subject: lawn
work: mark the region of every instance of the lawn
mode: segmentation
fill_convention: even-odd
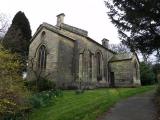
[[[122,99],[126,98],[130,96],[154,89],[154,86],[144,86],[146,87],[130,88],[123,88],[111,89],[111,88],[91,90],[86,91],[82,94],[77,95],[76,93],[75,95],[75,91],[64,91],[62,97],[58,97],[56,98],[56,102],[50,103],[47,107],[43,107],[39,109],[34,110],[30,115],[30,119],[28,120],[95,120],[97,116],[101,115],[102,113],[106,111],[117,102]]]

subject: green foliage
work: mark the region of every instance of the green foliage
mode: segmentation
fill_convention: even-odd
[[[155,82],[155,75],[153,71],[151,66],[148,64],[143,63],[145,62],[141,62],[140,65],[140,69],[141,81],[142,85],[148,85],[156,83]]]
[[[31,37],[31,32],[30,25],[28,20],[23,12],[19,11],[14,17],[12,21],[12,23],[5,36],[3,42],[3,46],[7,49],[12,50],[10,51],[18,53],[24,57],[28,55],[29,50],[29,46]]]
[[[139,50],[141,53],[146,54],[150,54],[154,51],[157,52],[157,58],[160,58],[160,36],[159,31],[160,23],[159,25],[160,13],[160,8],[159,10],[160,1],[158,0],[106,0],[105,3],[109,11],[108,10],[108,15],[110,18],[112,22],[118,29],[118,31],[120,38],[124,44],[125,43],[133,51]]]
[[[56,85],[55,82],[42,77],[39,77],[37,80],[29,81],[26,82],[26,87],[27,85],[29,89],[34,91],[38,91],[38,92],[50,90],[55,89]]]
[[[23,12],[20,11],[18,12],[17,13],[14,17],[12,21],[12,25],[16,25],[17,26],[21,29],[24,36],[27,40],[30,40],[31,38],[31,33],[30,24],[28,20]]]
[[[16,54],[11,54],[11,53],[7,51],[2,48],[0,50],[0,87],[0,117],[2,117],[2,120],[9,116],[13,116],[22,111],[26,109],[28,109],[28,104],[26,100],[29,94],[24,86],[24,83],[22,78],[19,73],[19,69],[21,66],[18,59]]]
[[[33,108],[37,108],[44,107],[50,104],[51,101],[53,105],[53,102],[55,102],[56,98],[56,97],[61,96],[63,96],[63,94],[61,90],[48,90],[50,91],[45,91],[38,93],[34,94],[30,99],[30,102]]]
[[[84,89],[79,89],[74,92],[78,95],[84,93]]]
[[[159,97],[160,97],[160,83],[157,88],[157,91],[156,92]],[[160,101],[159,102],[160,104]]]
[[[21,64],[22,62],[23,64],[23,66],[21,66],[21,72],[26,71],[27,65],[27,57],[29,52],[29,48],[31,36],[31,32],[30,25],[28,20],[23,12],[19,11],[14,17],[12,21],[12,23],[4,37],[4,38],[2,42],[2,43],[5,48],[6,49],[14,53],[17,53],[19,56]]]
[[[156,77],[156,81],[158,84],[157,74],[158,76],[158,71],[160,71],[160,63],[157,63],[153,65],[153,69],[152,67],[154,74],[155,72]]]
[[[75,94],[75,91],[68,90],[64,91],[63,92],[63,97],[57,97],[56,100],[54,99],[50,101],[49,105],[45,106],[47,107],[42,107],[38,109],[34,110],[30,117],[30,120],[45,120],[47,117],[47,120],[96,120],[96,118],[100,115],[105,112],[112,106],[117,102],[123,99],[136,94],[148,91],[154,89],[154,86],[143,86],[145,87],[131,88],[125,88],[107,89],[87,90],[82,94],[78,95]]]

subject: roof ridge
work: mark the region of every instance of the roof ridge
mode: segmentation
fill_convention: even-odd
[[[76,27],[63,23],[60,25],[60,29],[61,28],[68,31],[78,34],[82,36],[88,36],[88,31],[84,30],[80,28]]]

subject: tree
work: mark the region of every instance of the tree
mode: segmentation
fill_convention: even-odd
[[[28,78],[27,85],[30,90],[39,92],[44,91],[55,89],[56,89],[56,85],[54,81],[48,79],[51,74],[54,74],[52,73],[47,71],[46,73],[45,70],[36,66],[35,67],[35,63],[34,59],[36,58],[29,58],[28,61],[29,65],[28,66],[28,74],[31,74],[27,76],[29,77]],[[30,76],[31,75],[33,76]]]
[[[8,51],[4,50],[1,46],[0,49],[0,86],[0,116],[1,120],[11,117],[13,118],[18,113],[20,113],[28,107],[28,104],[26,100],[28,93],[24,85],[24,82],[20,74],[19,73],[20,63],[18,58],[16,54],[12,54]]]
[[[23,12],[19,11],[14,17],[12,21],[12,23],[10,27],[5,35],[2,43],[5,49],[7,49],[14,53],[17,53],[20,57],[21,63],[23,63],[23,65],[21,69],[21,73],[22,72],[26,71],[27,65],[27,58],[29,51],[29,47],[31,36],[31,32],[30,25],[28,20]]]
[[[27,56],[29,51],[29,47],[31,36],[31,32],[30,25],[28,20],[23,12],[19,11],[14,17],[12,21],[12,23],[8,31],[5,36],[3,41],[3,45],[6,49],[11,50],[11,51],[19,54],[23,57],[26,57]]]
[[[141,62],[140,65],[140,69],[141,81],[142,85],[148,85],[156,83],[155,82],[155,75],[152,69],[152,66],[149,64],[144,63],[146,62]]]
[[[7,30],[9,25],[8,20],[6,15],[1,13],[0,16],[0,38],[2,38],[4,34],[5,34]]]
[[[160,63],[155,63],[157,64],[154,64],[152,68],[154,73],[155,73],[156,77],[158,73],[159,70],[160,72]],[[156,78],[156,82],[158,82],[157,77]]]
[[[126,53],[130,52],[129,48],[126,47],[128,46],[121,44],[123,43],[118,43],[120,44],[110,44],[109,48],[113,51],[117,53]]]
[[[112,0],[108,0],[104,2],[109,11],[108,10],[108,15],[110,18],[112,22],[118,29],[119,36],[123,43],[130,47],[132,51],[140,51],[143,55],[143,56],[151,54],[155,51],[157,55],[157,57],[160,57],[160,1],[158,0]]]
[[[9,24],[7,16],[5,14],[1,13],[0,16],[0,44],[2,42],[4,35],[6,32],[8,28]]]

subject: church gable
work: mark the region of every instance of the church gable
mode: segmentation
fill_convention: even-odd
[[[139,62],[136,55],[135,55],[131,53],[123,53],[121,54],[117,54],[111,58],[110,63],[109,61],[110,65],[111,79],[110,78],[112,85],[119,86],[134,86],[142,84],[140,82],[140,75],[139,66]]]

